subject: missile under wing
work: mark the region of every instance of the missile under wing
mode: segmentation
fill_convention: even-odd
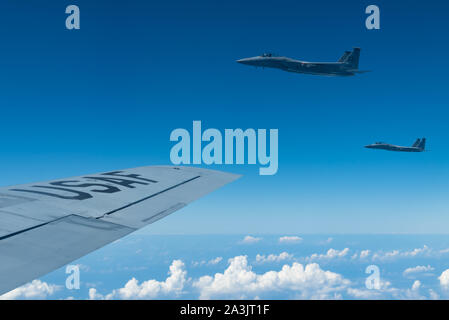
[[[222,186],[238,178],[237,175],[211,170],[188,167],[149,166],[124,170],[94,174],[46,182],[0,188],[0,295],[58,268],[132,232],[156,221],[182,208],[189,203]]]

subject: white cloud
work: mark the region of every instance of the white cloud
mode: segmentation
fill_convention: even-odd
[[[382,292],[378,290],[373,290],[354,288],[348,288],[347,291],[348,294],[356,299],[381,299],[382,297]]]
[[[440,282],[440,285],[445,289],[449,289],[449,269],[444,270],[442,273],[438,278]]]
[[[399,290],[391,287],[391,282],[381,279],[380,278],[379,285],[379,289],[367,289],[365,285],[364,288],[348,288],[347,293],[356,299],[386,299],[389,295],[396,294],[400,291]]]
[[[421,295],[419,291],[421,287],[421,282],[417,280],[413,282],[412,287],[408,288],[400,289],[392,287],[390,282],[385,280],[380,279],[380,289],[351,288],[347,288],[347,294],[357,299],[420,299],[426,299],[426,297]]]
[[[415,280],[412,285],[411,289],[407,289],[405,292],[405,296],[399,298],[407,299],[420,300],[422,300],[426,299],[428,298],[420,294],[421,283],[419,280]]]
[[[334,238],[330,237],[325,240],[320,242],[320,244],[325,245],[325,244],[329,244],[334,240],[332,239]]]
[[[39,280],[33,280],[32,282],[15,289],[7,293],[0,296],[0,300],[6,300],[39,299],[44,299],[53,294],[61,287],[56,285],[46,283]]]
[[[108,300],[113,299],[151,299],[176,297],[181,294],[187,281],[187,271],[184,270],[185,264],[180,260],[174,260],[169,269],[168,278],[164,281],[160,282],[156,280],[151,280],[145,281],[140,284],[135,278],[130,279],[123,288],[113,290],[111,293],[104,296],[98,293],[95,288],[89,288],[89,299],[104,299]]]
[[[296,299],[334,299],[342,297],[340,292],[346,289],[350,282],[337,273],[323,270],[315,263],[304,265],[295,262],[291,265],[284,265],[280,271],[271,271],[261,274],[254,273],[248,263],[246,255],[229,259],[229,266],[221,273],[216,273],[213,277],[208,275],[200,277],[195,281],[188,280],[183,261],[175,260],[170,267],[169,277],[164,281],[151,280],[140,283],[134,277],[122,288],[114,290],[110,294],[102,295],[94,288],[89,288],[89,299],[141,299],[178,298],[182,294],[189,294],[199,293],[199,299],[222,298],[245,298],[256,299],[272,297],[273,293],[277,293],[281,296]]]
[[[96,288],[91,288],[88,290],[89,300],[102,300],[106,298],[102,295],[98,293]]]
[[[360,259],[364,259],[368,257],[370,254],[371,253],[370,250],[363,250],[359,253],[361,254],[356,253],[350,258],[354,260],[357,259],[359,257]]]
[[[432,251],[428,246],[425,245],[421,248],[416,248],[410,251],[403,251],[395,250],[387,252],[379,252],[374,254],[372,258],[374,260],[386,260],[398,257],[415,257],[421,255],[429,255],[433,252]]]
[[[440,299],[440,297],[434,290],[430,289],[429,290],[429,299],[436,300]]]
[[[398,256],[399,256],[400,252],[398,250],[395,250],[384,253],[382,252],[375,253],[372,258],[374,260],[384,260]]]
[[[380,289],[373,289],[373,290],[357,288],[348,288],[347,291],[348,294],[356,299],[403,299],[401,300],[408,299],[418,300],[431,299],[439,299],[439,295],[435,291],[431,289],[428,290],[428,296],[421,294],[423,288],[422,284],[419,280],[415,280],[412,284],[410,288],[404,288],[400,289],[398,288],[392,287],[390,282],[381,280],[380,285]]]
[[[200,266],[209,265],[215,265],[221,262],[224,259],[221,257],[217,257],[208,261],[204,260],[200,261],[195,261],[191,264],[196,267]]]
[[[416,274],[419,273],[432,271],[435,269],[429,265],[427,266],[421,266],[411,267],[404,270],[403,275],[406,276],[411,276]]]
[[[214,259],[212,259],[208,261],[208,264],[211,265],[215,265],[222,261],[224,259],[221,257],[217,257]]]
[[[314,253],[309,257],[305,259],[308,260],[327,259],[341,258],[345,256],[349,253],[349,248],[346,248],[342,250],[338,250],[330,248],[326,253],[327,254],[318,254]]]
[[[241,243],[246,244],[251,244],[259,242],[262,238],[255,237],[248,235],[246,236],[245,236],[243,240],[242,239]]]
[[[421,286],[421,282],[419,280],[415,280],[412,286],[412,290],[415,291],[419,290],[419,289]]]
[[[258,274],[252,271],[252,267],[248,265],[247,256],[237,256],[229,260],[229,266],[224,272],[215,274],[214,277],[208,276],[203,276],[193,283],[193,286],[200,291],[200,299],[222,298],[227,299],[250,299],[259,298],[264,294],[269,294],[270,298],[276,292],[283,293],[290,292],[292,297],[304,299],[310,298],[315,299],[336,298],[340,297],[339,292],[343,290],[348,286],[350,282],[337,273],[322,270],[316,262],[305,266],[295,262],[291,265],[284,265],[280,271],[269,271],[263,274]]]
[[[279,238],[279,242],[282,243],[297,243],[302,241],[303,239],[301,237],[295,236],[283,236]]]
[[[370,253],[370,250],[362,250],[360,253],[360,258],[362,259],[368,257]]]
[[[405,256],[411,256],[413,257],[421,254],[428,253],[432,250],[427,246],[425,245],[424,244],[423,248],[417,248],[411,251],[405,252],[402,254]]]
[[[286,252],[283,252],[278,255],[273,254],[267,255],[269,256],[257,254],[256,258],[256,262],[260,263],[264,263],[269,262],[267,263],[276,262],[280,262],[286,260],[291,260],[293,257],[293,255]]]

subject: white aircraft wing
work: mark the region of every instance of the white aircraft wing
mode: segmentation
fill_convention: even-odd
[[[130,233],[168,215],[210,192],[238,178],[238,175],[204,169],[189,167],[149,166],[117,171],[94,174],[59,180],[0,188],[0,295],[56,269]]]

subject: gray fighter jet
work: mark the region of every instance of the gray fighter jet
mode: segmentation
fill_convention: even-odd
[[[301,61],[286,57],[276,56],[270,53],[266,53],[259,56],[237,60],[238,63],[258,67],[278,68],[285,71],[308,74],[330,76],[352,76],[359,73],[364,73],[369,71],[358,70],[360,52],[360,48],[354,48],[353,51],[346,51],[337,62],[311,62]]]
[[[418,139],[420,138],[418,138],[411,147],[399,146],[386,143],[382,142],[377,142],[373,144],[367,145],[366,144],[365,148],[375,149],[379,149],[391,151],[412,152],[422,152],[425,150],[426,138]]]

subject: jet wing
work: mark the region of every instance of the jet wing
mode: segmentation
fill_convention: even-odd
[[[370,70],[364,70],[352,69],[348,69],[345,71],[350,72],[362,74],[364,73],[373,72]]]
[[[238,175],[204,169],[189,167],[149,166],[52,181],[0,188],[0,295],[56,269],[130,233],[168,215],[210,192],[238,178]]]
[[[324,67],[326,66],[339,64],[341,63],[324,62],[303,62],[302,65],[303,66],[307,68],[318,67]]]

